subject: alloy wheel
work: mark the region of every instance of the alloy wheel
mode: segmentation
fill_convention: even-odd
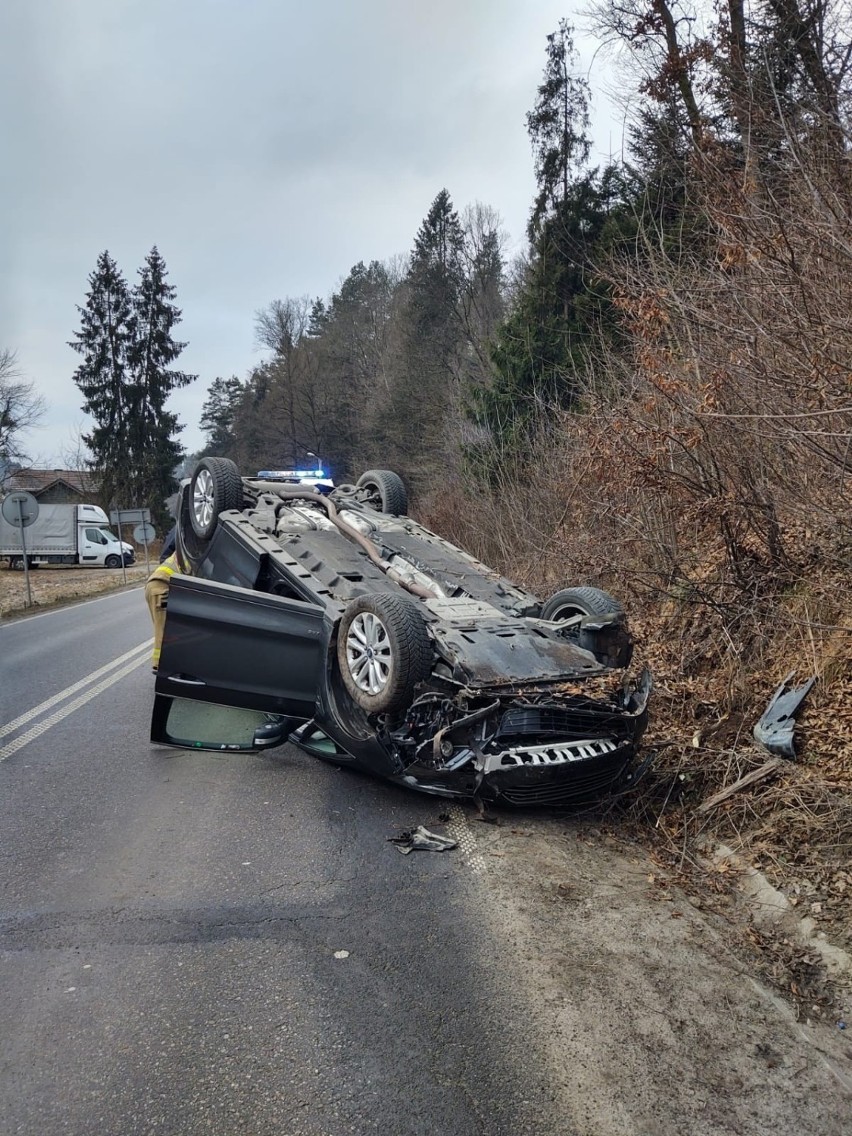
[[[192,503],[193,513],[198,526],[203,529],[209,525],[213,514],[214,500],[214,492],[213,479],[210,472],[206,469],[200,469],[196,478],[193,490],[193,499]]]
[[[370,695],[377,695],[387,686],[393,663],[392,647],[384,624],[373,612],[360,612],[353,620],[346,635],[346,657],[349,670],[354,682],[359,689]]]

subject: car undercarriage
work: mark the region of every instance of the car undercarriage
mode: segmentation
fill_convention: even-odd
[[[168,699],[187,697],[259,712],[283,723],[280,733],[267,726],[253,748],[289,738],[319,758],[355,767],[426,792],[522,805],[581,804],[633,786],[637,778],[636,754],[646,723],[651,680],[647,670],[628,678],[633,647],[623,607],[608,594],[592,587],[567,588],[543,602],[408,516],[404,485],[391,471],[369,471],[355,484],[333,488],[241,476],[225,459],[205,459],[180,497],[177,531],[178,556],[184,573],[173,582],[158,681],[155,740],[189,744],[168,734]],[[189,650],[203,646],[203,663]]]

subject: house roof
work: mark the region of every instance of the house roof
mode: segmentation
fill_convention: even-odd
[[[12,474],[5,480],[3,488],[7,492],[25,490],[38,497],[55,484],[61,483],[66,485],[75,492],[84,495],[95,493],[97,488],[95,476],[89,471],[80,471],[56,469],[49,470],[29,469]]]

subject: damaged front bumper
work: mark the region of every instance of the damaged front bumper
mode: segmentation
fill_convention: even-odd
[[[398,779],[407,785],[444,796],[475,797],[515,805],[577,805],[632,788],[651,763],[647,761],[635,769],[632,764],[647,723],[647,706],[652,687],[651,674],[645,669],[634,686],[622,689],[610,700],[596,700],[581,694],[502,698],[445,726],[426,742],[421,740],[416,749],[416,759],[408,762]]]

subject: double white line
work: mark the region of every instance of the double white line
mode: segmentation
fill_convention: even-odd
[[[4,760],[133,671],[147,656],[151,649],[151,640],[147,639],[136,647],[86,676],[77,682],[0,728],[0,739],[15,733],[29,722],[83,690],[86,691],[47,717],[43,718],[13,740],[0,748],[0,761]]]

